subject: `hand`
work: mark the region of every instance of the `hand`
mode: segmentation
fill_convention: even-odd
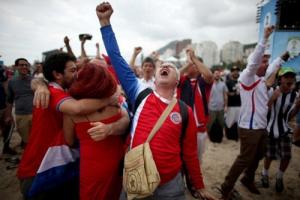
[[[274,30],[275,28],[275,26],[269,26],[265,28],[264,33],[264,39],[267,40]]]
[[[193,58],[194,60],[196,58],[194,50],[190,47],[186,49],[187,59],[187,63],[190,64],[194,64]]]
[[[300,96],[296,98],[295,105],[296,109],[300,109]]]
[[[93,127],[87,130],[88,133],[94,141],[100,141],[104,139],[108,136],[111,135],[112,131],[111,124],[105,124],[101,122],[92,122],[89,124]]]
[[[65,35],[64,40],[65,45],[68,45],[70,40],[69,39],[67,35],[66,37]]]
[[[84,45],[87,39],[84,37],[83,36],[80,40],[82,45]]]
[[[198,191],[197,189],[198,196],[199,194],[198,198],[200,197],[201,199],[206,200],[217,200],[217,198],[212,195],[207,191],[205,190],[207,189],[199,189]]]
[[[37,86],[37,87],[34,94],[33,105],[37,107],[37,108],[41,108],[43,109],[47,108],[49,104],[50,94],[50,93],[46,85],[39,85],[41,86]]]
[[[11,111],[11,109],[7,109],[7,107],[4,113],[4,124],[8,125],[14,123],[14,121]]]
[[[110,18],[113,12],[113,10],[110,4],[111,3],[105,2],[104,2],[100,4],[96,7],[96,13],[98,17],[100,24],[102,27],[105,26],[110,25]]]
[[[275,89],[272,95],[272,99],[275,100],[281,95],[281,92],[279,88]]]
[[[289,58],[290,56],[288,51],[285,52],[285,53],[281,55],[281,59],[285,61],[286,62]]]
[[[134,55],[136,55],[136,56],[142,51],[142,47],[135,47],[134,50]]]
[[[157,51],[153,51],[151,54],[151,57],[155,60],[153,61],[158,61],[159,60],[159,56],[160,56],[158,52]]]

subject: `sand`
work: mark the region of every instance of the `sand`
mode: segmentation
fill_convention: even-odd
[[[206,188],[217,197],[220,196],[214,187],[219,187],[239,152],[239,142],[223,139],[222,144],[217,144],[207,141],[207,146],[202,167],[202,170],[205,181]],[[251,199],[260,200],[283,200],[300,199],[300,148],[293,146],[293,155],[290,165],[285,174],[284,177],[285,190],[281,194],[277,194],[275,190],[275,176],[278,166],[278,162],[274,161],[271,166],[270,175],[270,189],[260,188],[261,195],[254,195],[250,193],[237,180],[236,188],[245,200],[253,200]],[[0,159],[0,199],[5,200],[21,200],[22,198],[19,189],[19,183],[16,177],[16,169],[7,170],[6,167],[12,164],[5,161],[5,157],[1,154]],[[16,131],[13,135],[12,145],[16,150],[21,151],[19,145],[20,139]],[[262,167],[262,162],[261,162],[256,174],[256,181],[259,181]],[[0,137],[0,147],[2,150],[2,137]],[[193,199],[187,194],[188,198],[186,199]]]

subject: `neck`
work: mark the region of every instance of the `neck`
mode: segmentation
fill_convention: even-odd
[[[172,99],[174,96],[175,89],[173,88],[172,88],[156,87],[155,91],[162,97],[169,100],[173,100]]]
[[[280,91],[283,93],[288,93],[292,90],[282,87],[281,85],[280,87]]]
[[[144,76],[144,78],[147,82],[148,81],[153,77],[151,76]]]
[[[54,82],[60,86],[61,88],[66,89],[64,86],[63,82],[60,80],[55,80]]]

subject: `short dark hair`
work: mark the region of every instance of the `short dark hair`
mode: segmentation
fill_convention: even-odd
[[[144,63],[151,63],[155,69],[155,64],[153,59],[151,57],[147,57],[143,60],[142,65],[143,67]]]
[[[76,61],[76,59],[75,57],[68,54],[68,53],[60,52],[62,53],[57,53],[52,55],[47,58],[43,66],[43,74],[45,78],[49,81],[55,81],[55,79],[53,75],[53,71],[64,74],[64,70],[68,61]]]
[[[19,61],[23,60],[27,62],[28,63],[29,63],[27,59],[23,58],[19,58],[15,60],[15,66],[18,66],[19,62]]]

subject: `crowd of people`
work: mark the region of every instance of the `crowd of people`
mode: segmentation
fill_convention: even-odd
[[[16,174],[20,182],[20,190],[25,200],[46,199],[130,199],[126,191],[122,186],[123,161],[125,153],[145,142],[154,125],[171,102],[176,99],[176,104],[150,143],[153,158],[160,176],[160,183],[153,194],[143,199],[185,199],[186,183],[194,198],[211,199],[218,199],[207,191],[203,179],[205,172],[201,170],[207,137],[213,142],[221,142],[224,134],[229,139],[240,141],[240,153],[232,165],[222,184],[218,188],[221,200],[241,199],[241,195],[233,188],[240,175],[244,173],[240,181],[251,193],[260,194],[255,184],[255,174],[260,160],[264,158],[264,166],[261,173],[261,183],[264,188],[269,187],[269,170],[272,160],[280,158],[280,165],[276,174],[276,191],[280,194],[284,189],[283,176],[288,167],[291,156],[292,142],[299,146],[300,134],[300,99],[296,81],[296,72],[285,64],[290,55],[286,52],[269,64],[270,55],[266,50],[266,43],[275,27],[266,27],[262,41],[259,41],[253,53],[249,56],[247,66],[243,70],[236,66],[231,67],[229,76],[222,76],[222,69],[210,69],[191,47],[186,48],[187,61],[181,68],[172,63],[161,61],[157,52],[145,58],[140,66],[136,66],[136,58],[143,48],[135,47],[129,65],[122,56],[110,20],[114,10],[109,3],[103,2],[96,7],[96,13],[99,20],[101,35],[108,55],[101,55],[97,42],[95,58],[89,58],[85,52],[84,45],[88,37],[81,36],[81,55],[76,59],[67,36],[63,39],[67,52],[62,51],[50,56],[42,63],[36,61],[34,73],[30,71],[30,64],[26,58],[18,58],[15,62],[16,73],[11,75],[2,68],[0,94],[0,125],[3,138],[3,155],[17,155],[16,151],[10,147],[10,140],[14,125],[21,138],[22,157]],[[289,124],[296,115],[296,127],[291,128]],[[183,115],[183,105],[187,113]]]

